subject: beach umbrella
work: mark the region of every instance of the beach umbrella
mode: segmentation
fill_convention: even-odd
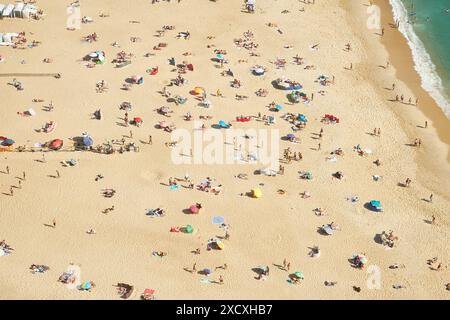
[[[199,209],[200,210],[198,206],[196,205],[191,205],[189,209],[191,213],[195,214],[199,213]]]
[[[155,293],[155,290],[152,289],[148,289],[148,288],[144,290],[143,294],[146,295],[151,295]]]
[[[253,189],[252,190],[252,196],[255,198],[260,198],[262,197],[262,193],[261,189],[257,188]]]
[[[303,114],[299,114],[297,118],[297,120],[304,122],[307,122],[308,121],[305,115]]]
[[[265,71],[263,68],[258,67],[254,69],[253,72],[256,75],[261,76],[259,75],[264,75]]]
[[[276,110],[279,111],[283,109],[283,107],[282,106],[277,104],[275,107]]]
[[[295,135],[293,134],[288,134],[286,137],[289,139],[295,139]]]
[[[63,140],[59,139],[55,139],[51,141],[49,145],[49,148],[53,150],[58,150],[62,148],[63,144]]]
[[[30,116],[32,116],[36,115],[36,113],[34,109],[30,108],[26,111]]]
[[[142,118],[138,117],[135,117],[133,120],[133,122],[138,123],[142,123],[143,122]]]
[[[8,138],[6,139],[5,139],[0,143],[4,146],[11,146],[16,142],[13,140]]]
[[[89,281],[84,282],[81,286],[81,289],[86,290],[88,290],[92,288],[91,282]]]
[[[161,112],[166,113],[167,113],[171,110],[167,107],[161,107],[160,111],[161,109]]]
[[[165,121],[160,121],[159,123],[159,127],[164,128],[168,127],[168,123]]]
[[[215,224],[220,224],[224,223],[225,220],[223,216],[214,216],[212,219],[212,223]]]
[[[223,242],[219,240],[216,240],[216,244],[218,249],[223,250],[225,246]]]
[[[381,206],[381,202],[377,200],[374,200],[370,201],[370,204],[375,207],[379,207]]]
[[[7,138],[8,137],[0,136],[0,141],[6,140]]]
[[[303,280],[304,278],[304,276],[302,272],[296,271],[298,272],[294,272],[293,275],[298,278]]]
[[[218,123],[221,128],[227,128],[229,127],[227,123],[223,120],[220,120]]]
[[[206,91],[201,87],[195,87],[194,90],[193,90],[196,95],[200,95],[204,93]]]
[[[97,58],[98,57],[98,53],[96,52],[91,52],[89,55],[90,58]]]
[[[222,54],[217,54],[216,57],[218,60],[223,60],[224,58]]]
[[[208,275],[212,273],[211,269],[207,268],[203,269],[202,272],[206,275]]]
[[[186,233],[190,233],[189,234],[193,232],[194,230],[194,229],[191,225],[187,225],[185,228]]]
[[[93,140],[91,136],[89,135],[84,135],[83,138],[83,144],[86,146],[92,146],[93,144]]]
[[[330,225],[325,225],[327,226],[322,227],[322,230],[329,235],[332,235],[333,234],[333,230]]]

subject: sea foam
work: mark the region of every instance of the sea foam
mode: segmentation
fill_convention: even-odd
[[[446,95],[442,81],[437,72],[436,67],[432,60],[423,43],[414,30],[412,24],[408,23],[408,12],[401,0],[390,0],[390,2],[393,12],[394,19],[400,22],[399,30],[407,40],[408,44],[412,51],[413,58],[415,65],[415,69],[421,77],[421,85],[437,103],[443,111],[446,116],[450,119],[450,105],[449,100]]]

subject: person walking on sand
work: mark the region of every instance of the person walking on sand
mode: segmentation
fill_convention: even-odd
[[[10,195],[13,196],[14,195],[14,191],[12,185],[10,188]]]
[[[284,257],[283,264],[283,269],[286,269],[287,263],[286,257],[285,259]]]
[[[9,166],[6,166],[6,174],[10,174],[10,170]]]
[[[424,128],[427,128],[428,127],[428,123],[429,122],[425,121],[424,126]]]
[[[152,137],[150,134],[149,137],[148,144],[151,145],[152,145]]]
[[[60,178],[60,174],[58,170],[56,170],[56,177],[59,178]]]
[[[433,224],[434,225],[436,221],[436,217],[433,215],[432,214],[431,220],[431,224]]]
[[[193,272],[196,272],[197,271],[196,267],[196,263],[194,263],[192,269]]]
[[[318,147],[317,150],[320,151],[321,149],[321,143],[318,143]]]
[[[52,222],[53,229],[54,228],[56,228],[56,218],[54,218]]]
[[[432,203],[433,201],[433,194],[430,194],[429,198],[429,202]]]
[[[221,274],[219,277],[219,283],[222,285],[224,282],[223,276]]]
[[[23,179],[25,182],[26,178],[26,174],[24,170],[23,172]]]
[[[131,129],[130,132],[129,137],[132,138],[133,138],[133,133]]]
[[[291,262],[287,263],[286,267],[286,271],[289,271],[290,269],[290,263]]]

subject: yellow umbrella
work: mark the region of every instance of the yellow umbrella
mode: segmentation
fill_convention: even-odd
[[[258,198],[262,197],[262,193],[261,189],[257,188],[256,188],[252,190],[252,195],[254,198]]]
[[[201,87],[196,87],[195,86],[194,91],[196,95],[200,95],[204,93],[206,91]]]

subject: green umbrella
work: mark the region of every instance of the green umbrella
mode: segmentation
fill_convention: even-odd
[[[187,225],[185,229],[186,233],[191,233],[195,230],[194,229],[191,225]]]
[[[299,271],[295,272],[294,271],[294,275],[298,278],[303,280],[304,278],[304,276],[302,272],[297,272]]]

